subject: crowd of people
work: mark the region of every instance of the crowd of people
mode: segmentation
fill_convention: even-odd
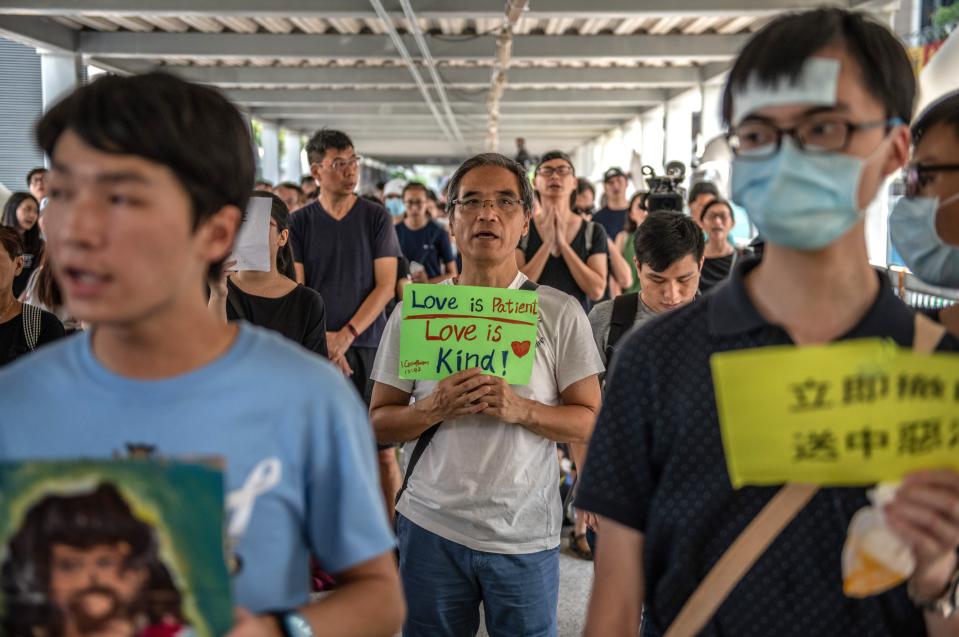
[[[161,458],[217,456],[223,459],[231,547],[240,566],[232,578],[237,621],[230,637],[341,635],[473,636],[482,613],[490,636],[556,636],[563,509],[557,453],[573,461],[578,475],[569,548],[596,563],[585,635],[926,635],[959,636],[959,472],[948,468],[910,473],[884,512],[891,528],[914,552],[917,566],[906,584],[864,600],[845,597],[838,565],[851,516],[868,503],[865,488],[821,488],[739,581],[703,612],[700,583],[777,491],[777,487],[731,487],[721,437],[709,357],[723,351],[882,337],[908,349],[921,340],[938,353],[959,351],[959,308],[916,317],[866,257],[864,212],[889,177],[906,168],[907,192],[890,215],[891,239],[914,272],[931,284],[959,287],[959,90],[942,98],[913,120],[916,84],[906,51],[891,30],[861,15],[836,8],[776,17],[747,43],[730,72],[722,107],[733,159],[731,193],[708,181],[690,185],[683,212],[656,209],[641,187],[629,198],[630,175],[615,166],[603,173],[604,206],[596,211],[596,189],[559,149],[533,158],[522,144],[520,161],[489,152],[459,164],[440,196],[420,182],[387,181],[380,196],[358,196],[361,155],[346,131],[320,129],[306,147],[311,173],[298,183],[257,183],[248,130],[240,113],[219,92],[160,73],[102,77],[70,94],[39,119],[35,140],[50,159],[4,207],[0,237],[0,366],[0,394],[0,460],[120,456],[133,444]],[[521,387],[474,368],[437,380],[404,379],[399,368],[403,291],[410,282],[534,291],[539,313],[531,380]],[[269,202],[269,271],[239,270],[229,256],[251,199]],[[762,252],[731,242],[735,202],[745,208],[762,237]],[[265,466],[278,467],[275,482],[241,513],[229,504]],[[317,581],[332,588],[317,598]]]

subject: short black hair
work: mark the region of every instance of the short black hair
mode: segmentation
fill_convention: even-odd
[[[579,177],[577,180],[576,194],[578,195],[588,190],[592,193],[595,198],[596,193],[595,188],[591,182],[587,178],[583,177]]]
[[[271,181],[264,179],[257,179],[254,185],[257,187],[264,186],[265,186],[271,189],[275,186],[274,185]]]
[[[955,90],[941,97],[925,108],[917,118],[911,129],[913,144],[917,145],[928,130],[937,125],[942,124],[953,127],[955,133],[959,138],[959,90]]]
[[[569,155],[563,151],[557,150],[553,150],[545,153],[541,156],[539,161],[537,164],[536,169],[537,173],[539,169],[544,163],[557,159],[561,159],[567,162],[573,170],[573,174],[575,174],[575,167]]]
[[[839,44],[856,60],[861,69],[863,83],[868,92],[884,106],[887,117],[897,117],[908,124],[912,116],[916,89],[915,75],[903,44],[889,28],[863,13],[825,7],[805,12],[789,14],[774,19],[749,40],[740,53],[730,72],[723,95],[722,115],[725,125],[730,125],[733,114],[733,93],[745,87],[753,75],[763,86],[772,86],[781,78],[797,79],[806,61],[828,45]]]
[[[26,176],[26,184],[28,188],[32,179],[35,174],[48,172],[48,169],[44,167],[36,167],[29,171]]]
[[[700,212],[700,221],[703,221],[708,210],[714,207],[723,206],[729,210],[731,218],[735,220],[735,212],[731,204],[726,200],[717,197],[705,205]]]
[[[300,179],[300,185],[307,183],[315,183],[314,177],[309,174],[305,174],[307,175],[303,175]]]
[[[405,198],[406,193],[410,190],[415,189],[421,189],[426,197],[429,198],[429,194],[430,192],[426,185],[419,182],[409,181],[404,187],[401,193],[401,198]],[[434,197],[435,200],[435,194]]]
[[[700,262],[704,254],[705,242],[702,229],[686,214],[671,211],[658,211],[650,213],[636,232],[634,240],[635,256],[639,264],[648,266],[658,272],[665,271],[674,263],[689,255],[693,255],[696,262]]]
[[[436,193],[433,189],[427,187],[426,191],[426,195],[429,200],[435,203],[438,202],[437,194]]]
[[[324,158],[328,149],[341,150],[349,148],[354,148],[354,144],[347,134],[339,130],[323,128],[313,134],[308,142],[306,148],[308,159],[311,164],[321,162]]]
[[[718,188],[714,183],[707,181],[701,181],[692,185],[689,190],[688,197],[688,203],[691,204],[695,202],[698,197],[704,194],[708,194],[718,198],[720,195]]]
[[[255,177],[255,165],[251,135],[243,116],[217,89],[188,82],[167,73],[152,72],[146,74],[127,76],[104,75],[74,91],[58,103],[41,118],[36,127],[36,138],[40,147],[51,157],[56,143],[68,128],[81,137],[85,143],[104,153],[134,155],[166,166],[173,172],[191,199],[194,230],[226,205],[236,206],[241,212],[245,210]],[[222,262],[210,264],[209,275],[216,278],[222,268]]]
[[[458,197],[459,187],[464,176],[473,170],[488,166],[493,166],[506,169],[513,173],[517,180],[519,190],[518,194],[525,214],[532,215],[534,192],[532,186],[523,166],[508,157],[498,153],[483,153],[471,157],[458,167],[447,184],[446,199],[447,211],[451,217],[454,213],[455,201]]]
[[[282,182],[276,185],[275,188],[285,188],[294,190],[301,195],[304,193],[302,189],[297,183],[286,181],[288,182]]]

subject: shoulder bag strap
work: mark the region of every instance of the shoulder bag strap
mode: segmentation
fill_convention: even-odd
[[[400,499],[407,488],[415,467],[442,423],[442,421],[433,425],[422,433],[419,437],[409,459],[402,484],[396,496],[395,503],[399,503]],[[540,286],[536,283],[528,279],[521,284],[520,289],[528,291],[534,291]]]
[[[612,354],[616,344],[629,330],[634,323],[639,302],[639,292],[618,295],[613,301],[612,313],[606,349],[607,365],[611,362]]]
[[[28,349],[32,351],[36,349],[39,339],[41,329],[42,317],[42,311],[37,307],[23,302],[21,311],[22,315],[23,332]]]
[[[664,637],[693,637],[708,623],[730,592],[788,524],[812,498],[818,490],[818,486],[806,484],[787,484],[780,489],[720,558],[684,605],[682,609],[667,631]],[[946,332],[945,328],[922,314],[916,314],[913,351],[919,353],[933,353]]]
[[[227,301],[239,320],[249,321],[244,311],[236,293],[230,293],[230,290],[228,289]]]

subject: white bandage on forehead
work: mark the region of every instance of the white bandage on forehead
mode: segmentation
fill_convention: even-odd
[[[744,87],[733,92],[733,126],[740,124],[745,117],[767,107],[791,104],[800,104],[812,106],[835,106],[840,66],[840,61],[833,59],[811,57],[803,65],[794,83],[789,76],[784,75],[768,85],[761,84],[755,74],[750,75]]]

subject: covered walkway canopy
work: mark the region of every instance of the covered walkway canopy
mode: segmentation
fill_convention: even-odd
[[[275,129],[304,134],[322,126],[341,127],[350,133],[363,153],[386,162],[449,161],[490,147],[512,154],[514,137],[534,138],[539,146],[573,149],[691,89],[720,81],[734,55],[751,34],[777,13],[821,5],[819,0],[243,0],[0,0],[0,36],[31,45],[77,69],[89,64],[120,74],[162,68],[192,80],[216,85],[247,112]],[[848,0],[837,3],[892,16],[899,4],[896,0]]]

